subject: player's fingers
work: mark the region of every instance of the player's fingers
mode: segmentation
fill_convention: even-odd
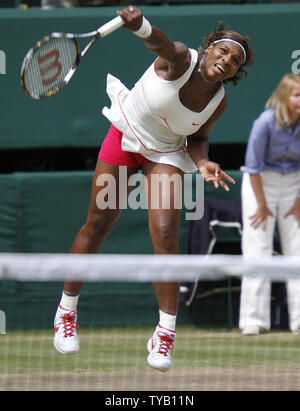
[[[230,176],[223,171],[222,172],[222,178],[224,178],[228,181],[233,184],[235,184],[235,180]]]
[[[127,8],[123,9],[117,11],[117,14],[123,19],[125,23],[124,27],[129,29],[132,30],[138,30],[139,26],[141,25],[142,19],[142,13],[140,10],[133,6],[128,6]]]
[[[221,172],[220,168],[217,167],[215,170],[215,173],[214,174],[216,178],[219,178],[220,176],[220,172]]]
[[[227,184],[222,180],[219,181],[219,182],[223,189],[227,191],[229,191],[229,188]]]
[[[117,15],[120,16],[125,23],[124,27],[126,27],[126,25],[128,22],[128,16],[125,10],[117,10]]]
[[[215,179],[211,176],[207,177],[206,176],[205,181],[208,183],[212,183],[214,180]]]

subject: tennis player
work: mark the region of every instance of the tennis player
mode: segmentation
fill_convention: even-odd
[[[125,22],[124,27],[143,40],[147,49],[157,55],[156,59],[130,91],[122,82],[111,75],[107,76],[107,91],[111,101],[111,108],[103,108],[103,114],[111,122],[111,126],[101,148],[92,186],[91,200],[86,222],[79,232],[71,249],[71,253],[98,253],[101,245],[115,224],[120,214],[122,204],[118,197],[119,167],[126,166],[128,180],[140,167],[148,183],[148,208],[149,228],[155,254],[178,254],[180,210],[174,207],[177,193],[176,183],[170,187],[169,193],[161,189],[159,193],[161,205],[165,195],[170,196],[168,209],[161,207],[152,207],[151,202],[153,176],[165,175],[178,177],[177,184],[181,183],[185,172],[199,171],[207,183],[211,183],[228,191],[228,183],[234,183],[233,179],[222,171],[219,164],[208,160],[208,135],[215,122],[220,119],[226,109],[227,103],[223,83],[230,82],[235,85],[246,72],[244,67],[251,63],[253,54],[248,43],[248,39],[233,31],[227,31],[222,28],[208,35],[205,40],[206,49],[197,51],[180,42],[173,42],[156,27],[151,25],[138,8],[131,6],[117,12]],[[159,322],[152,336],[148,342],[148,363],[156,369],[167,371],[171,365],[171,356],[176,334],[176,321],[179,293],[179,284],[174,282],[154,284],[159,310]],[[77,333],[77,304],[82,283],[74,282],[66,282],[61,300],[55,318],[55,333],[54,346],[62,354],[75,353],[80,349]],[[110,208],[102,209],[97,204],[97,197],[104,187],[97,185],[98,178],[106,174],[112,175],[116,183],[117,209]]]

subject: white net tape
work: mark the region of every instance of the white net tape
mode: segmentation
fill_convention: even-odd
[[[157,281],[161,282],[180,281],[218,280],[227,277],[240,277],[245,276],[258,277],[262,276],[276,282],[285,281],[292,278],[300,278],[300,257],[282,256],[258,257],[251,259],[246,259],[239,255],[167,255],[101,254],[97,255],[85,254],[34,254],[0,253],[0,280],[4,279],[24,281],[59,281],[63,280],[76,281],[125,281],[144,282]]]

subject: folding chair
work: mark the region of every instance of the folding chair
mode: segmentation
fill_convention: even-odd
[[[207,256],[221,251],[217,251],[222,249],[222,253],[231,254],[240,254],[240,247],[242,231],[242,226],[240,221],[223,221],[216,219],[209,222],[209,230],[211,234],[211,238],[207,252]],[[240,287],[233,287],[231,276],[227,280],[227,288],[216,288],[210,291],[210,294],[219,293],[228,293],[227,303],[227,307],[228,329],[231,330],[233,326],[233,313],[232,292],[240,291]],[[195,282],[189,298],[185,303],[186,306],[190,306],[196,297],[199,281]],[[205,293],[202,297],[207,297],[209,294]]]

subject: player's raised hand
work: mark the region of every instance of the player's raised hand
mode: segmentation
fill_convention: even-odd
[[[137,8],[131,5],[124,9],[120,10],[117,11],[117,13],[123,20],[125,22],[124,27],[132,31],[137,31],[141,27],[143,20],[143,15],[141,11]]]

